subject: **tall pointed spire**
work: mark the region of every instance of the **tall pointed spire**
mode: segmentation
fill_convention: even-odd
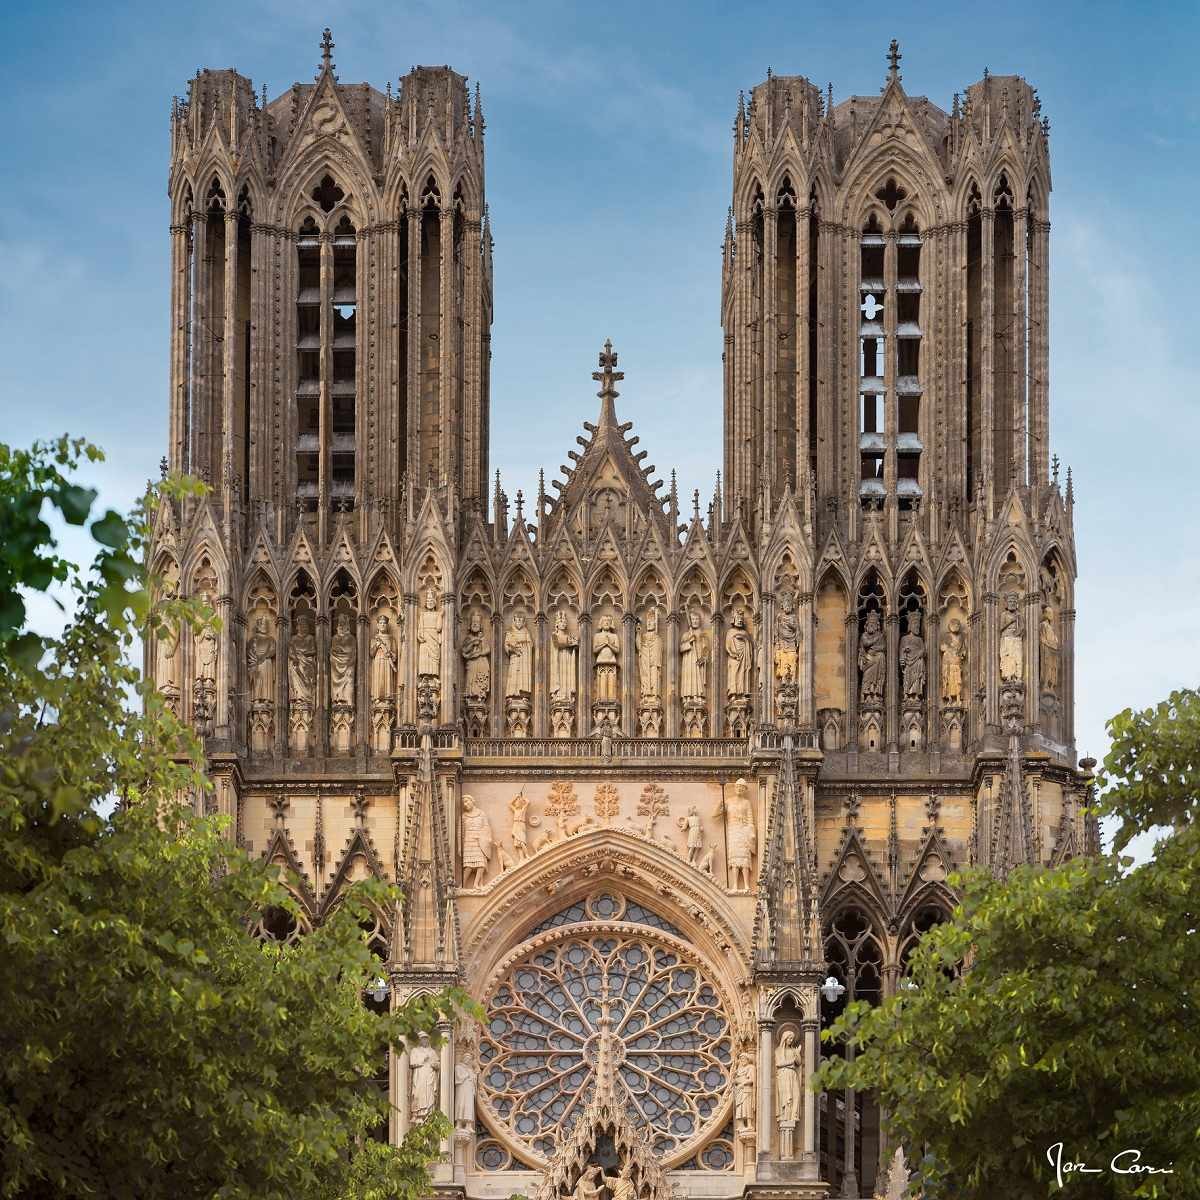
[[[888,82],[898,82],[902,79],[899,70],[899,64],[902,57],[899,48],[899,44],[897,39],[893,38],[890,43],[887,57],[889,66],[888,78]]]
[[[335,66],[332,59],[332,53],[334,46],[330,28],[326,27],[323,31],[321,44],[322,56],[321,68],[318,74],[318,78],[327,73],[336,79]]]
[[[625,373],[615,370],[619,355],[613,350],[611,339],[607,339],[599,357],[599,370],[592,373],[592,378],[601,384],[601,390],[597,394],[602,401],[599,422],[599,428],[616,425],[615,400],[619,394],[614,386],[616,382],[623,380]]]

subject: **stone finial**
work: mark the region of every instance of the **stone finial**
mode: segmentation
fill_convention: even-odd
[[[330,28],[326,27],[323,31],[321,44],[322,58],[321,68],[317,78],[326,73],[334,76],[334,64],[332,60],[332,53],[334,46]]]
[[[899,48],[899,44],[897,39],[893,38],[890,43],[887,57],[889,66],[888,82],[899,82],[901,78],[899,71],[899,64],[902,57]]]
[[[1051,460],[1052,480],[1054,485],[1058,487],[1060,472],[1060,460],[1058,454],[1053,454]]]
[[[160,474],[161,479],[166,479],[169,471],[169,463],[167,458],[165,455],[160,458],[159,466]]]
[[[614,403],[619,394],[614,386],[616,382],[623,380],[625,373],[615,370],[619,357],[614,350],[610,339],[606,339],[604,346],[599,355],[599,370],[592,373],[592,378],[601,384],[601,390],[597,395],[602,401],[600,417],[600,425],[616,425],[616,420]]]

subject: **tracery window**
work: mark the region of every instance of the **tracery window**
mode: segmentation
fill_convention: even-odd
[[[733,1062],[733,1035],[728,1006],[712,976],[669,922],[620,896],[605,891],[546,920],[498,967],[484,1002],[489,1016],[480,1041],[480,1098],[483,1117],[497,1139],[537,1160],[549,1160],[580,1118],[595,1091],[600,1032],[606,1021],[616,1043],[615,1073],[633,1123],[647,1127],[655,1152],[673,1166],[707,1154],[728,1114]],[[726,1155],[716,1147],[709,1169],[725,1169]]]

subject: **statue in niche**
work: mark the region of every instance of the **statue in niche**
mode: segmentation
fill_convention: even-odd
[[[940,643],[941,691],[942,703],[947,706],[958,707],[963,705],[963,682],[966,647],[961,621],[953,617],[948,624],[947,631]]]
[[[859,641],[858,667],[861,673],[860,695],[863,705],[879,704],[883,698],[885,667],[885,650],[883,629],[878,612],[872,609],[866,615]]]
[[[775,679],[781,684],[792,684],[798,680],[799,627],[794,600],[790,592],[784,592],[780,600],[780,610],[776,617],[775,643],[773,659]]]
[[[532,663],[533,645],[525,614],[519,611],[512,617],[512,624],[505,634],[504,647],[508,662],[508,670],[505,691],[506,699],[532,695]]]
[[[454,1106],[455,1126],[459,1129],[473,1129],[475,1120],[475,1100],[478,1071],[473,1050],[468,1046],[463,1051],[454,1069],[454,1081],[455,1085]]]
[[[757,849],[757,836],[752,803],[747,782],[743,777],[735,782],[732,797],[720,800],[715,816],[725,816],[728,865],[734,872],[734,891],[744,893],[750,890],[753,862]]]
[[[417,635],[418,651],[417,676],[438,677],[440,673],[443,626],[443,615],[438,605],[435,589],[430,585],[426,590],[422,609],[418,621]]]
[[[490,693],[490,663],[491,647],[482,627],[481,616],[477,610],[472,612],[467,631],[463,638],[461,652],[465,664],[464,692],[467,701],[486,702]]]
[[[646,615],[644,629],[638,632],[637,643],[640,694],[643,700],[658,700],[661,696],[662,658],[662,639],[658,629],[658,610],[653,606]]]
[[[751,686],[751,672],[753,657],[753,642],[747,629],[744,611],[740,607],[735,610],[731,619],[731,626],[725,637],[726,663],[726,690],[729,697],[749,696]]]
[[[215,682],[219,643],[217,632],[210,620],[199,628],[194,636],[195,660],[195,679]],[[214,608],[211,593],[205,592],[201,598],[204,605],[209,608]]]
[[[1023,679],[1024,623],[1020,610],[1018,594],[1009,592],[1005,597],[1005,609],[1001,616],[999,642],[999,668],[1001,681],[1019,681]]]
[[[437,1052],[430,1046],[430,1034],[421,1031],[418,1035],[418,1044],[409,1053],[410,1077],[410,1113],[413,1123],[423,1122],[434,1110],[438,1102],[439,1060]]]
[[[468,890],[482,887],[493,850],[493,837],[491,825],[487,816],[476,804],[470,794],[462,797],[462,827],[463,887]]]
[[[277,648],[276,637],[270,632],[270,622],[268,617],[261,615],[254,620],[254,631],[247,644],[247,661],[251,704],[273,703],[275,696],[275,671]]]
[[[341,611],[335,619],[335,631],[330,644],[330,692],[332,705],[353,707],[355,702],[357,640],[352,630],[349,614]]]
[[[680,830],[685,833],[686,843],[686,856],[688,863],[694,866],[699,866],[704,848],[704,833],[701,818],[697,806],[691,805],[685,815],[677,818],[677,824]]]
[[[735,1100],[735,1122],[738,1130],[751,1130],[755,1123],[754,1101],[755,1069],[753,1055],[748,1051],[744,1051],[739,1055],[734,1078]]]
[[[898,649],[899,660],[902,676],[903,697],[907,701],[918,701],[924,698],[926,683],[926,652],[925,641],[921,634],[921,613],[914,611],[907,615],[906,632],[900,641]]]
[[[398,657],[391,631],[389,619],[386,614],[380,614],[376,620],[376,631],[371,640],[370,653],[369,691],[373,702],[391,700],[394,696]]]
[[[594,672],[595,676],[595,702],[615,704],[619,701],[618,676],[620,653],[620,639],[615,630],[614,617],[606,614],[600,618],[597,631],[593,637]]]
[[[295,618],[294,631],[288,647],[288,671],[289,693],[291,703],[312,705],[315,699],[317,666],[316,643],[312,618],[302,614]]]
[[[1049,605],[1044,605],[1042,611],[1042,616],[1039,634],[1042,689],[1057,694],[1060,678],[1060,641],[1056,626],[1054,609]]]
[[[567,611],[561,608],[556,612],[551,638],[550,698],[552,702],[565,703],[575,703],[577,689],[577,658],[579,638],[570,631]]]
[[[794,1125],[800,1115],[801,1087],[800,1070],[803,1059],[803,1052],[794,1030],[787,1028],[782,1034],[775,1052],[775,1070],[778,1119],[781,1125],[788,1124]]]
[[[707,696],[707,676],[711,647],[709,635],[702,627],[701,613],[694,607],[688,611],[688,624],[680,639],[681,667],[681,695],[684,701],[703,702]]]

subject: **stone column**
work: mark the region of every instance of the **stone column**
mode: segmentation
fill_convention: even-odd
[[[215,605],[217,615],[221,623],[222,631],[220,636],[215,685],[216,691],[213,731],[216,737],[222,739],[230,739],[230,690],[236,687],[238,674],[233,657],[235,650],[235,633],[232,619],[232,597],[226,593],[217,597]]]
[[[757,1155],[760,1161],[771,1158],[774,1147],[774,1136],[775,1117],[773,1088],[774,1082],[774,1030],[775,1022],[773,1017],[760,1017],[758,1023]]]
[[[757,697],[752,692],[752,704],[761,703],[761,711],[752,715],[752,724],[763,722],[776,722],[775,691],[776,686],[774,665],[775,597],[772,591],[764,589],[761,594],[761,614],[755,634],[755,652],[761,685],[756,691]]]
[[[845,622],[845,670],[847,683],[845,744],[847,749],[854,752],[858,750],[859,734],[859,684],[857,664],[859,631],[858,626],[857,597],[852,594],[849,598],[848,611]]]
[[[820,1046],[819,1033],[819,1021],[815,1018],[806,1018],[801,1025],[804,1048],[803,1087],[803,1128],[801,1148],[801,1159],[804,1164],[811,1164],[813,1174],[816,1175],[817,1157],[816,1139],[819,1096],[811,1090],[811,1081],[819,1063]],[[819,995],[816,1002],[819,1010]]]
[[[491,712],[490,730],[491,736],[498,737],[505,735],[504,690],[505,666],[503,617],[498,611],[491,614],[492,634],[492,647],[491,690],[490,694]]]
[[[884,705],[884,742],[890,756],[897,754],[899,719],[898,715],[899,679],[899,661],[898,654],[899,632],[899,617],[894,608],[890,606],[884,620],[886,647],[886,661]]]
[[[454,1102],[454,1058],[451,1022],[438,1022],[437,1031],[443,1039],[440,1049],[439,1106],[444,1116],[453,1124]],[[450,1151],[451,1137],[443,1139],[441,1149],[444,1154]]]
[[[442,596],[442,642],[440,672],[441,693],[439,712],[440,724],[451,724],[455,720],[457,701],[456,677],[458,639],[456,625],[455,596],[447,590]]]
[[[637,712],[640,690],[636,649],[636,636],[638,617],[635,611],[626,611],[621,616],[622,648],[619,682],[619,695],[621,699],[621,717],[620,728],[629,736],[636,736],[640,733]]]
[[[664,736],[671,738],[680,737],[680,671],[679,648],[679,627],[681,615],[676,609],[666,614],[665,660],[663,666]]]
[[[209,440],[210,421],[207,374],[208,296],[210,273],[207,258],[207,218],[202,210],[192,211],[190,300],[187,398],[189,447],[187,453],[187,469],[191,474],[212,479]]]
[[[188,355],[190,332],[191,278],[191,255],[186,213],[181,215],[182,223],[170,225],[171,257],[171,287],[170,416],[168,460],[171,471],[183,471],[186,466],[188,438],[188,404],[189,396]]]
[[[549,624],[546,612],[539,609],[534,618],[531,672],[530,679],[532,691],[532,736],[540,738],[550,736],[549,719]]]
[[[725,679],[725,655],[723,633],[724,618],[719,606],[719,599],[715,599],[710,631],[712,650],[712,660],[710,672],[709,721],[708,737],[722,737],[726,735],[724,723]]]
[[[586,610],[581,610],[578,625],[579,646],[578,651],[578,705],[576,725],[577,736],[584,736],[590,733],[593,725],[591,712],[593,665],[591,614]]]

